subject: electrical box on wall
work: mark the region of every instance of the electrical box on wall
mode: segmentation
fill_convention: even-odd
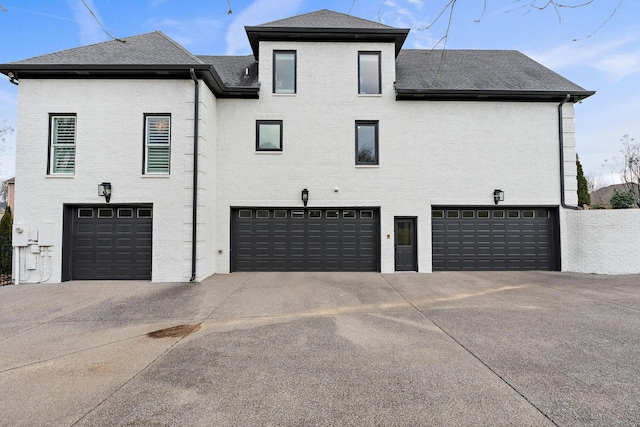
[[[39,246],[53,246],[53,223],[40,223],[38,226],[38,242]]]
[[[25,247],[29,245],[29,227],[27,226],[14,224],[12,232],[12,246]]]
[[[27,270],[35,270],[37,265],[37,256],[33,254],[28,254],[26,257],[26,262],[25,260]]]

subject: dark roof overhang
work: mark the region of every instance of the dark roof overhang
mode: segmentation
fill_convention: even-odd
[[[395,43],[395,52],[396,57],[400,51],[409,32],[409,29],[388,28],[318,28],[246,26],[245,29],[247,33],[252,50],[256,60],[259,60],[259,41],[283,41],[306,42],[391,42]]]
[[[445,101],[503,101],[558,102],[562,101],[568,94],[570,97],[570,102],[578,102],[594,94],[596,91],[538,91],[516,90],[462,90],[440,89],[410,89],[396,88],[396,100],[411,101],[409,100],[428,101],[432,100]]]
[[[11,72],[16,80],[25,79],[135,79],[139,78],[150,79],[191,79],[190,69],[194,69],[198,78],[202,79],[217,98],[246,98],[257,99],[259,95],[259,87],[230,87],[225,85],[218,74],[210,64],[186,64],[182,65],[174,64],[147,65],[129,64],[120,65],[116,64],[60,64],[1,64],[0,72],[6,75]]]

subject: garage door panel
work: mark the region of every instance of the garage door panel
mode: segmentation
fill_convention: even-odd
[[[256,209],[242,208],[242,211],[253,211],[252,215],[240,218],[239,209],[232,209],[232,271],[377,271],[379,263],[378,241],[379,237],[379,223],[376,212],[372,217],[370,208],[362,219],[359,209],[329,209],[289,210],[281,208],[259,208],[264,214],[272,218],[274,210],[287,213],[287,218],[276,221],[258,221],[255,215]],[[246,235],[263,236],[259,241],[254,238],[250,242]],[[256,248],[260,248],[259,257],[255,255]]]
[[[554,255],[553,221],[555,217],[550,209],[536,208],[462,208],[437,207],[433,209],[432,222],[432,248],[433,262],[432,266],[434,270],[551,270],[555,264]]]
[[[127,212],[135,212],[136,207],[128,206],[84,206],[82,207],[65,207],[65,215],[69,215],[69,221],[65,226],[64,234],[69,236],[68,240],[70,247],[63,250],[70,261],[66,275],[73,280],[99,280],[130,279],[151,280],[151,259],[152,219],[151,215],[139,218],[135,215],[126,215]],[[150,213],[152,208],[144,208]]]

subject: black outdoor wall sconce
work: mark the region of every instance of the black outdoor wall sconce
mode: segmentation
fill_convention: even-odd
[[[111,198],[112,188],[111,183],[107,182],[102,182],[104,183],[98,184],[98,195],[100,196],[104,196],[107,204],[108,202],[109,204]]]
[[[304,207],[306,207],[308,202],[309,196],[309,192],[307,188],[303,189],[301,195],[301,199],[304,205]]]
[[[496,205],[501,201],[504,201],[504,191],[503,191],[499,189],[495,189],[493,194],[494,198],[494,201]]]

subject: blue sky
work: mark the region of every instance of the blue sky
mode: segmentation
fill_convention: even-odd
[[[638,141],[640,134],[640,1],[623,0],[615,14],[610,17],[620,0],[595,0],[587,7],[559,9],[560,18],[553,8],[540,10],[523,7],[529,0],[489,0],[483,13],[484,0],[465,0],[457,3],[446,44],[450,49],[508,49],[519,50],[588,90],[596,90],[596,94],[576,106],[577,149],[586,174],[598,177],[603,186],[617,181],[617,176],[610,166],[602,166],[605,160],[616,156],[621,148],[620,138],[627,133]],[[449,0],[230,0],[233,13],[228,15],[229,6],[226,0],[86,0],[111,35],[123,37],[160,30],[196,54],[249,54],[250,50],[244,27],[325,8],[398,27],[412,29],[404,48],[433,48],[445,34],[447,15],[429,30],[424,30],[438,15]],[[0,12],[0,64],[79,46],[110,40],[79,0],[0,0],[7,12]],[[15,128],[18,89],[2,76],[0,80],[0,118]],[[14,175],[15,134],[10,136],[8,149],[0,157],[0,177],[5,178]],[[566,4],[580,4],[586,0],[558,0]],[[539,0],[537,4],[543,5],[547,0]]]

